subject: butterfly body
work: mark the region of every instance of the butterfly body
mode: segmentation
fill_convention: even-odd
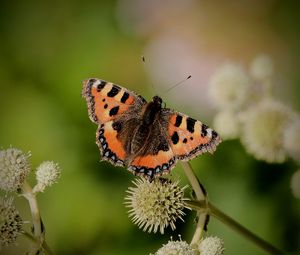
[[[217,133],[200,122],[185,115],[174,111],[170,109],[162,107],[162,99],[155,95],[148,104],[145,99],[138,95],[122,87],[112,83],[97,79],[90,79],[84,82],[83,89],[83,95],[87,101],[90,119],[94,122],[99,125],[96,135],[96,142],[99,147],[103,160],[106,160],[115,165],[122,166],[127,166],[134,174],[146,176],[151,179],[156,176],[168,173],[174,167],[177,160],[188,160],[202,153],[207,151],[212,153],[221,140]]]

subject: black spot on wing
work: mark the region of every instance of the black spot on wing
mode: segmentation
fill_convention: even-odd
[[[99,92],[104,88],[107,83],[108,82],[102,81],[99,82],[101,83],[97,85],[97,92]]]
[[[178,115],[176,117],[175,126],[178,127],[181,125],[182,121],[182,116]]]
[[[175,131],[171,137],[172,143],[175,145],[178,143],[179,139],[178,133]]]
[[[183,143],[187,143],[187,138],[184,138],[183,141]]]
[[[115,85],[113,85],[111,89],[107,94],[108,97],[114,97],[120,92],[120,88]]]
[[[121,102],[124,103],[126,102],[129,97],[129,93],[125,92],[124,93],[121,98]]]
[[[204,124],[202,124],[201,131],[201,137],[203,137],[207,136],[207,130],[208,126]]]
[[[113,116],[117,114],[119,110],[119,106],[116,106],[112,108],[109,112],[109,116]]]
[[[97,81],[97,79],[92,78],[88,80],[89,85],[91,85]]]
[[[212,138],[215,139],[218,135],[216,131],[212,130]]]
[[[105,104],[104,107],[105,110],[108,106],[108,104]]]
[[[196,121],[195,119],[189,117],[186,119],[187,129],[188,131],[192,133],[194,132],[194,128]]]

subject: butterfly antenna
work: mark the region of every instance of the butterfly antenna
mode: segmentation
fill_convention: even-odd
[[[146,62],[145,55],[144,57],[142,54],[141,59],[146,69]],[[154,86],[152,82],[150,83],[151,85],[152,91],[155,92]]]
[[[192,77],[190,74],[189,76],[188,76],[184,79],[178,82],[172,86],[163,93],[164,94],[168,92],[176,87],[180,85]]]

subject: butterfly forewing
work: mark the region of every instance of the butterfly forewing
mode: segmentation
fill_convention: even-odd
[[[184,114],[167,109],[164,109],[165,112],[169,113],[169,123],[167,131],[171,147],[173,152],[179,160],[189,160],[204,152],[208,152],[212,153],[216,150],[216,146],[221,142],[219,135],[212,129],[207,126],[201,122],[190,117]]]
[[[126,89],[118,85],[102,80],[92,78],[83,82],[83,89],[82,94],[86,99],[88,106],[89,116],[92,121],[98,124],[102,124],[109,121],[114,120],[115,118],[128,111],[131,106],[135,106],[147,102],[142,97],[137,95],[133,92]]]

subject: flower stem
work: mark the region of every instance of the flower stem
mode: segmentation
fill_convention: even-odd
[[[41,247],[44,242],[44,234],[42,228],[42,224],[39,210],[35,194],[32,191],[32,189],[30,185],[25,181],[22,187],[22,194],[27,200],[29,204],[32,218],[34,238],[35,238],[37,247],[36,248],[37,250]]]
[[[189,206],[198,210],[204,210],[206,209],[209,213],[210,214],[222,222],[226,225],[231,228],[262,249],[270,254],[275,255],[283,255],[284,253],[279,250],[275,247],[266,241],[256,235],[246,228],[224,213],[208,202],[207,204],[203,203],[203,201],[186,201],[187,206]]]
[[[189,162],[185,162],[181,161],[182,166],[187,177],[195,193],[196,197],[198,201],[206,201],[206,193],[203,187],[196,176]],[[197,211],[197,214],[198,220],[195,232],[192,239],[191,244],[195,244],[201,239],[207,216],[207,213],[203,213],[203,211]]]
[[[23,195],[28,201],[30,208],[32,216],[34,228],[34,235],[36,238],[40,238],[42,234],[42,231],[40,214],[36,198],[34,194],[32,193],[32,189],[30,185],[26,182],[25,182],[23,186]]]
[[[202,187],[202,186],[199,182],[199,181],[194,172],[189,162],[185,162],[181,161],[181,163],[183,167],[185,173],[188,179],[191,184],[192,187],[195,192],[195,193],[197,200],[205,200],[206,196],[205,197],[205,192]]]

